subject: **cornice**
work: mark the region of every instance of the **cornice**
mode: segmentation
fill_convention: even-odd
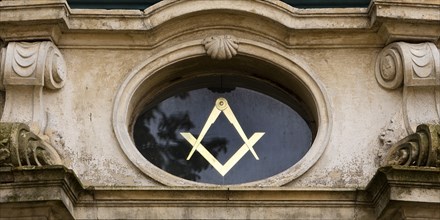
[[[306,212],[294,212],[297,218],[303,216],[311,217],[308,213],[322,214],[327,209],[331,209],[333,214],[344,213],[340,218],[347,219],[351,218],[368,219],[390,219],[398,212],[405,212],[408,218],[420,216],[420,211],[427,216],[435,217],[440,213],[435,208],[440,202],[438,195],[440,188],[440,168],[422,167],[411,167],[393,166],[380,168],[366,189],[334,188],[240,187],[224,187],[214,188],[192,187],[125,187],[105,186],[83,187],[74,172],[61,166],[45,166],[43,167],[32,167],[0,168],[0,209],[9,207],[17,202],[21,204],[21,209],[30,207],[38,201],[46,206],[51,206],[47,201],[53,201],[63,205],[57,208],[65,209],[75,218],[82,219],[97,218],[104,213],[111,215],[115,213],[122,214],[126,217],[143,216],[153,216],[161,213],[161,218],[171,217],[183,208],[191,211],[187,218],[197,218],[197,211],[209,207],[224,211],[244,208],[260,216],[264,214],[261,208],[278,210],[285,214],[286,210]],[[235,217],[245,217],[243,214]],[[417,214],[411,213],[416,210]]]
[[[0,1],[0,39],[6,42],[10,41],[43,39],[53,41],[61,47],[76,47],[83,44],[87,47],[87,42],[73,39],[79,39],[85,34],[103,34],[116,36],[116,40],[129,34],[132,39],[129,46],[144,49],[149,49],[155,47],[163,42],[183,35],[195,33],[201,30],[236,30],[252,35],[256,34],[270,38],[287,48],[310,47],[349,47],[359,45],[363,47],[379,47],[398,40],[423,41],[429,41],[437,44],[440,34],[440,27],[438,26],[440,5],[437,1],[429,0],[411,1],[381,0],[373,1],[368,8],[318,9],[300,9],[294,8],[280,1],[247,0],[231,3],[229,1],[219,0],[214,4],[203,4],[207,1],[194,0],[184,1],[171,0],[163,1],[148,8],[144,11],[130,10],[70,9],[65,0],[50,0],[12,1]],[[185,20],[194,23],[190,18],[196,17],[201,22],[195,27],[191,27],[192,32],[185,29]],[[104,43],[98,40],[88,47],[111,47],[115,42]],[[336,36],[349,36],[342,41],[332,42]],[[234,23],[237,19],[247,17],[252,19],[238,23]],[[311,33],[316,36],[314,41],[301,40],[309,37]],[[269,27],[274,30],[267,30],[261,26]],[[222,19],[215,19],[221,15]]]
[[[404,202],[412,203],[413,202],[421,204],[440,204],[440,198],[434,195],[438,195],[440,190],[440,168],[432,167],[416,167],[394,166],[385,167],[379,168],[377,172],[366,188],[367,194],[371,203],[375,210],[376,216],[380,216],[380,219],[392,219],[391,215],[395,215],[390,211],[398,204]],[[438,211],[436,211],[438,216]]]

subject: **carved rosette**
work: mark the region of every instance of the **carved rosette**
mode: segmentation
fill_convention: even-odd
[[[398,49],[391,47],[387,49],[384,49],[377,59],[376,64],[376,78],[380,85],[385,88],[389,89],[393,89],[397,88],[402,84],[403,80],[403,72],[402,59],[398,50]]]
[[[238,40],[234,37],[230,35],[222,35],[220,36],[215,36],[209,37],[204,39],[202,43],[208,55],[213,59],[221,60],[225,60],[230,59],[237,54],[238,48]]]
[[[4,64],[4,80],[3,82],[5,86],[14,85],[33,85],[44,86],[51,89],[58,89],[63,87],[67,75],[66,72],[66,66],[62,55],[55,45],[49,41],[45,41],[41,42],[11,42],[7,45]]]
[[[387,157],[387,161],[388,165],[418,166],[440,167],[440,124],[432,125],[428,125],[422,124],[417,127],[416,133],[410,135],[400,141],[393,146],[390,150]]]
[[[28,126],[22,123],[0,123],[0,166],[12,166],[16,167],[25,166],[37,166],[61,164],[61,160],[55,149],[40,139],[38,136],[31,132]]]

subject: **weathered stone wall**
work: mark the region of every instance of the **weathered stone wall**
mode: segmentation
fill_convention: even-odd
[[[302,177],[289,185],[299,187],[365,187],[376,171],[378,167],[376,160],[380,134],[386,125],[401,108],[401,98],[398,91],[388,91],[380,88],[374,76],[374,65],[379,49],[375,48],[361,49],[337,49],[291,50],[290,55],[301,58],[312,67],[317,76],[323,83],[331,101],[332,120],[339,122],[333,124],[332,133],[326,151],[316,165]],[[59,126],[59,130],[64,132],[65,138],[68,164],[87,185],[117,184],[126,185],[148,185],[152,184],[135,169],[131,165],[122,152],[112,131],[112,109],[116,91],[123,80],[132,68],[149,56],[148,52],[125,50],[104,50],[62,49],[69,71],[69,81],[65,86],[62,97],[71,97],[70,99],[56,100],[48,106],[60,106],[58,102],[64,102],[63,106],[69,106],[73,109],[59,110],[65,113],[60,121],[69,122]],[[72,158],[67,155],[78,155]],[[100,156],[96,157],[98,151]]]
[[[44,176],[43,181],[55,183],[56,198],[41,199],[63,201],[52,206],[66,206],[68,210],[57,214],[80,219],[117,218],[118,213],[125,217],[174,218],[234,217],[241,218],[325,218],[350,219],[393,218],[402,214],[399,203],[406,200],[405,207],[421,207],[429,203],[427,216],[440,216],[434,207],[440,200],[434,197],[415,198],[411,193],[426,195],[438,193],[438,180],[428,176],[438,173],[438,168],[422,168],[420,183],[409,183],[419,175],[411,170],[396,168],[377,170],[387,164],[387,152],[401,139],[415,132],[419,124],[440,124],[440,3],[434,0],[407,1],[401,0],[375,0],[366,8],[324,9],[296,9],[280,1],[246,0],[165,0],[143,11],[131,10],[98,10],[70,9],[65,0],[20,1],[4,0],[0,2],[0,104],[1,122],[24,123],[30,127],[27,132],[48,148],[57,160],[54,164],[63,165],[74,172],[58,168],[49,171],[39,168],[35,172]],[[215,186],[190,182],[170,175],[155,167],[136,153],[129,129],[138,103],[154,92],[157,87],[168,85],[174,78],[190,76],[197,70],[210,70],[208,64],[202,64],[208,59],[229,70],[254,71],[257,76],[279,84],[304,96],[308,105],[316,107],[312,113],[319,125],[314,145],[302,161],[280,174],[262,181],[235,186]],[[32,180],[32,168],[17,167],[0,170],[5,178],[1,182],[0,198],[5,198],[27,181],[42,187],[41,182]],[[210,50],[226,50],[221,46],[209,50],[206,39],[222,39],[229,35],[234,42],[230,54],[213,55]],[[10,201],[0,200],[6,208],[18,209],[12,202],[23,201],[32,203],[34,199],[20,199]],[[286,210],[294,210],[298,215],[286,215]],[[133,207],[121,207],[121,203],[129,203]],[[425,216],[414,212],[412,216]],[[280,71],[271,72],[272,67]],[[145,207],[151,207],[146,214]]]
[[[206,37],[224,34],[233,35],[240,42],[248,42],[281,51],[294,62],[307,67],[307,73],[320,84],[322,92],[327,99],[324,107],[328,112],[328,129],[324,131],[327,140],[320,143],[323,153],[319,159],[306,173],[285,185],[291,187],[365,187],[380,165],[382,148],[387,147],[379,138],[382,132],[388,133],[381,138],[396,140],[408,134],[405,128],[405,120],[416,120],[417,124],[425,122],[438,122],[439,116],[428,118],[408,116],[405,99],[401,89],[391,90],[382,88],[376,79],[376,62],[379,53],[385,45],[395,41],[428,42],[432,45],[438,44],[439,26],[438,3],[427,1],[416,3],[377,1],[367,9],[321,9],[299,10],[279,2],[251,1],[242,1],[231,4],[221,0],[214,4],[201,1],[164,1],[144,11],[104,10],[89,10],[69,9],[64,1],[39,1],[23,3],[3,1],[0,6],[2,13],[1,37],[7,46],[8,42],[34,40],[52,40],[60,50],[65,64],[66,75],[62,89],[51,91],[43,87],[41,98],[33,101],[35,105],[40,105],[40,118],[35,118],[35,109],[19,115],[3,116],[2,121],[28,121],[39,125],[34,129],[45,131],[42,135],[50,136],[51,140],[63,159],[63,164],[74,170],[85,185],[156,186],[156,180],[144,174],[126,157],[114,132],[115,99],[122,82],[137,68],[142,67],[149,58],[163,51],[184,47],[200,40],[199,50],[203,50],[202,42]],[[438,56],[428,61],[434,64],[434,77],[438,77]],[[26,7],[26,19],[21,19],[21,7]],[[5,85],[6,94],[14,94],[11,86]],[[438,105],[438,94],[430,95],[431,99]],[[415,10],[401,16],[401,9]],[[426,107],[425,111],[436,111],[434,105]],[[4,57],[13,56],[4,48]],[[35,27],[36,22],[43,23]],[[242,53],[239,45],[238,54]],[[414,22],[421,23],[415,27]],[[431,51],[435,55],[439,51]]]

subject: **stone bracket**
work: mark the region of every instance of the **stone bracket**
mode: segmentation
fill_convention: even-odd
[[[397,89],[403,85],[403,113],[404,121],[407,132],[411,134],[415,132],[415,128],[418,124],[429,123],[440,123],[440,53],[436,46],[432,43],[427,43],[413,44],[401,42],[397,42],[389,45],[382,50],[377,58],[375,70],[376,78],[379,85],[386,89]]]
[[[20,122],[29,124],[32,131],[38,135],[43,134],[47,123],[47,114],[44,109],[43,94],[43,88],[54,89],[59,89],[63,87],[67,76],[66,68],[64,59],[61,53],[55,45],[49,41],[40,41],[36,42],[9,42],[1,57],[2,66],[0,70],[0,78],[2,82],[0,88],[6,91],[5,106],[3,114],[1,118],[1,122]]]
[[[60,89],[64,84],[66,76],[65,65],[62,55],[56,46],[51,41],[43,41],[41,42],[10,42],[7,47],[6,52],[5,59],[3,84],[6,86],[17,85],[44,86],[51,89]]]
[[[427,43],[413,44],[401,42],[397,42],[389,45],[382,50],[377,59],[376,66],[376,79],[381,86],[387,89],[395,89],[401,86],[403,82],[405,87],[422,86],[440,86],[440,52],[433,43]]]

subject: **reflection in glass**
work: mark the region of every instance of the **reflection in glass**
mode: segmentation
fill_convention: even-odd
[[[164,100],[153,106],[149,106],[144,113],[137,118],[133,131],[133,137],[138,150],[152,163],[167,172],[185,179],[199,182],[219,184],[236,184],[259,180],[275,175],[289,168],[301,159],[308,151],[312,143],[312,132],[304,119],[289,106],[267,95],[248,89],[238,87],[232,90],[220,93],[214,89],[197,89],[177,94]],[[196,151],[190,160],[186,159],[192,147],[180,134],[180,132],[189,132],[197,138],[209,115],[218,97],[223,97],[227,99],[229,104],[247,137],[256,132],[265,132],[265,134],[253,147],[260,159],[258,160],[249,152],[223,177]],[[203,146],[222,164],[229,160],[234,153],[243,145],[243,141],[233,126],[224,115],[222,113],[208,131],[202,141]]]

